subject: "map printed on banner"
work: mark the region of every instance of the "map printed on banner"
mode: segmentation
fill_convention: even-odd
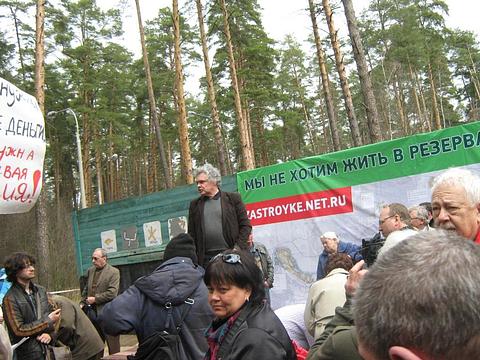
[[[42,188],[42,180],[43,168],[46,146],[44,121],[42,113],[35,98],[0,77],[0,214],[10,214],[27,212],[35,205]]]

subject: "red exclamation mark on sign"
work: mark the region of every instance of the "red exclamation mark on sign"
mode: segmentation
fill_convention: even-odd
[[[41,178],[41,172],[40,170],[36,170],[33,175],[33,191],[32,198],[33,198],[35,194],[38,187],[39,181]],[[31,200],[30,201],[31,203]]]

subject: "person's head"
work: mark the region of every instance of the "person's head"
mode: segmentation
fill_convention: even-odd
[[[411,224],[410,223],[411,219],[407,208],[403,205],[399,203],[391,203],[383,206],[380,212],[379,219],[379,229],[382,233],[385,238],[391,233],[395,231],[400,230]]]
[[[106,250],[101,248],[96,248],[92,254],[92,262],[95,267],[95,268],[100,269],[104,268],[107,262],[107,254]]]
[[[204,281],[209,291],[209,303],[216,317],[221,319],[229,317],[239,310],[247,301],[254,305],[260,305],[264,300],[265,296],[262,275],[251,254],[242,251],[234,250],[228,250],[215,256],[206,267]]]
[[[452,168],[434,178],[432,185],[432,208],[435,227],[451,231],[455,231],[460,235],[471,240],[475,239],[476,235],[480,228],[480,178],[467,170],[458,168]]]
[[[339,268],[349,271],[353,266],[353,261],[350,256],[344,253],[334,253],[329,255],[327,261],[325,265],[325,274],[329,273],[333,270]]]
[[[323,246],[325,252],[329,254],[337,253],[339,240],[335,232],[326,232],[321,235],[320,239]]]
[[[367,272],[355,294],[353,306],[354,320],[358,337],[360,355],[367,360],[394,359],[434,359],[438,360],[469,359],[480,359],[480,283],[477,278],[480,271],[480,247],[454,233],[439,230],[418,233],[385,252]]]
[[[429,221],[429,214],[426,208],[422,206],[414,206],[410,208],[409,207],[409,212],[411,219],[411,225],[419,230],[423,229],[428,225]]]
[[[20,282],[20,283],[24,284],[29,281],[35,277],[35,261],[34,257],[24,252],[17,252],[10,255],[5,259],[4,264],[5,271],[8,281],[12,283]]]
[[[203,196],[213,197],[218,191],[221,183],[221,175],[218,169],[207,163],[206,164],[196,169],[194,175],[197,186],[199,193]]]
[[[165,249],[163,258],[165,262],[166,261],[175,257],[186,257],[191,259],[194,264],[198,264],[198,259],[196,253],[196,249],[195,244],[193,238],[189,234],[185,233],[181,233],[170,240]]]

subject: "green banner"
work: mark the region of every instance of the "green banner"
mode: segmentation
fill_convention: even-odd
[[[452,167],[480,163],[480,121],[441,130],[345,150],[329,154],[310,157],[239,173],[237,175],[238,188],[246,204],[297,195],[364,184],[434,171]]]

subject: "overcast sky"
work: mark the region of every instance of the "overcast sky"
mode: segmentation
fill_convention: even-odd
[[[307,39],[311,32],[311,22],[309,17],[307,0],[258,0],[260,5],[263,9],[263,24],[268,35],[278,41],[282,41],[287,34],[291,34],[301,43]],[[458,28],[475,32],[480,38],[480,0],[445,0],[449,8],[449,15],[447,19],[447,26],[451,28]],[[141,55],[141,50],[138,32],[138,25],[134,0],[126,0],[128,5],[124,16],[125,41],[124,45],[138,57]],[[140,0],[143,24],[147,20],[153,19],[158,13],[160,7],[172,6],[172,0]],[[187,80],[186,89],[192,92],[198,91],[198,86],[195,78],[203,77],[203,63],[199,63],[197,68],[184,69],[191,75]],[[334,15],[335,26],[346,36],[347,31],[344,13],[337,11]],[[355,11],[358,16],[369,5],[369,0],[353,0]],[[117,5],[120,0],[97,0],[97,4],[106,9]],[[180,7],[185,6],[185,1],[179,0]],[[320,24],[322,28],[326,28],[325,24]],[[191,20],[196,23],[196,17]],[[205,0],[201,2],[205,5]]]
[[[311,24],[307,10],[308,6],[307,0],[259,0],[259,4],[263,9],[263,24],[269,36],[276,40],[283,40],[286,34],[293,34],[300,41],[306,40],[311,31]],[[447,26],[454,28],[459,28],[476,32],[477,36],[480,36],[480,24],[479,20],[480,12],[480,0],[445,0],[450,10],[447,19]],[[124,21],[124,27],[127,34],[134,34],[133,38],[127,35],[126,46],[136,53],[140,54],[140,45],[138,39],[138,26],[134,1],[128,0],[128,8],[125,14]],[[157,15],[160,7],[171,6],[172,0],[140,0],[143,22],[153,18]],[[354,6],[357,16],[359,15],[369,2],[368,0],[353,0]],[[97,3],[104,8],[114,7],[120,0],[97,0]],[[333,15],[336,27],[344,26],[344,14],[339,12]],[[180,7],[186,2],[179,0]]]

